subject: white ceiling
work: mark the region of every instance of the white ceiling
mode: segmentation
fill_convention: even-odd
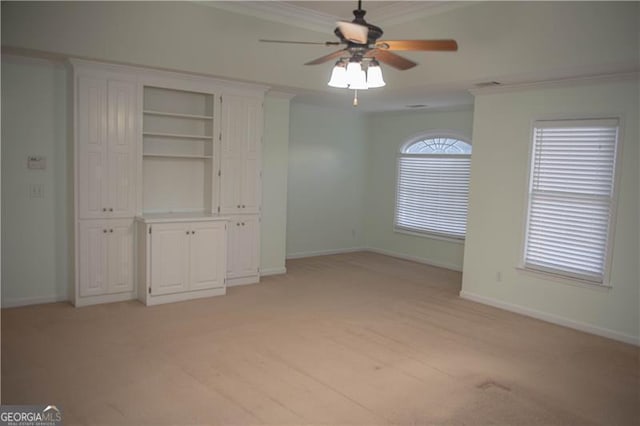
[[[468,92],[480,83],[496,81],[506,84],[525,84],[540,81],[638,71],[638,48],[637,24],[635,38],[630,38],[633,23],[621,22],[621,5],[609,7],[604,3],[589,5],[585,2],[539,2],[385,1],[364,1],[362,7],[367,11],[366,20],[384,29],[383,39],[422,39],[455,38],[459,45],[459,52],[398,52],[420,65],[410,70],[401,72],[382,65],[387,87],[359,92],[361,111],[408,110],[410,105],[425,105],[429,108],[453,108],[473,104],[473,96]],[[335,20],[352,20],[352,10],[357,8],[357,1],[234,1],[212,2],[211,6],[273,22],[310,31],[300,41],[333,41]],[[290,81],[306,76],[303,87],[273,86],[281,90],[295,93],[298,101],[338,107],[350,106],[353,91],[325,86],[332,68],[330,63],[306,68],[303,63],[333,51],[336,47],[262,44],[260,51],[287,64],[284,71]],[[257,30],[255,39],[270,38]]]

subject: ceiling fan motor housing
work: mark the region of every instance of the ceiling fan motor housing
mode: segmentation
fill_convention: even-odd
[[[353,23],[364,26],[368,28],[367,40],[367,44],[373,44],[383,35],[383,31],[380,27],[367,23],[364,18],[366,11],[359,9],[353,11],[355,18],[351,21]],[[342,42],[346,42],[350,45],[359,45],[357,44],[346,40],[339,28],[335,28],[334,33]]]

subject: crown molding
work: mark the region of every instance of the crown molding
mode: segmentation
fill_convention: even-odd
[[[285,24],[322,33],[330,33],[338,20],[351,20],[353,16],[338,16],[317,11],[310,8],[294,5],[284,1],[236,1],[219,1],[197,2],[199,4],[241,14]],[[474,3],[470,1],[398,1],[367,12],[367,20],[379,26],[395,25],[453,10]]]
[[[631,72],[609,73],[586,76],[574,77],[523,83],[511,84],[496,86],[469,89],[470,93],[475,96],[490,94],[494,94],[514,92],[538,89],[542,89],[564,87],[591,84],[617,82],[633,80],[640,80],[640,71],[633,71]]]
[[[199,4],[224,10],[231,12],[268,20],[318,32],[326,33],[335,26],[335,22],[341,18],[309,9],[293,5],[280,1],[211,1],[209,2],[197,2]]]
[[[367,18],[379,26],[392,26],[443,13],[462,7],[467,6],[475,2],[469,1],[400,1],[395,3],[381,7],[367,13]]]

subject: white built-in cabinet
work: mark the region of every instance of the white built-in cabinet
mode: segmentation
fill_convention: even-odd
[[[237,215],[230,217],[228,237],[227,270],[227,278],[229,283],[242,284],[247,284],[253,282],[254,278],[259,276],[259,243],[260,227],[258,215]]]
[[[85,61],[72,60],[73,79],[75,186],[75,289],[74,304],[78,306],[137,298],[147,305],[224,294],[228,285],[247,284],[259,281],[262,141],[264,87],[189,75]]]
[[[135,75],[108,68],[104,69],[76,66],[73,73],[75,186],[75,288],[73,300],[77,306],[130,299],[135,296],[134,253],[134,217],[136,213],[137,182],[136,177],[138,128],[137,79]]]
[[[195,221],[189,221],[176,215],[155,215],[155,217],[139,218],[138,267],[138,275],[141,283],[138,290],[139,299],[147,305],[225,294],[225,282],[227,243],[227,218],[199,218]]]
[[[79,289],[79,297],[97,296],[132,292],[134,288],[134,255],[133,221],[126,219],[117,219],[115,220],[82,220],[79,225],[79,272],[82,285]]]
[[[137,130],[136,100],[137,94],[136,85],[129,75],[119,75],[111,73],[102,76],[80,74],[77,79],[77,136],[78,172],[77,176],[79,209],[79,219],[134,217],[135,213],[135,174]]]

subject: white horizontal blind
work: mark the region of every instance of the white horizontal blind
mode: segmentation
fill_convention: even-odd
[[[399,156],[395,226],[399,229],[417,232],[439,234],[450,237],[464,239],[466,232],[466,227],[470,165],[470,155],[458,155],[435,154],[431,155],[403,155]]]
[[[534,133],[526,242],[525,247],[525,267],[566,275],[603,284],[607,254],[614,189],[614,175],[618,126],[618,120],[600,120],[539,121],[534,124]]]

